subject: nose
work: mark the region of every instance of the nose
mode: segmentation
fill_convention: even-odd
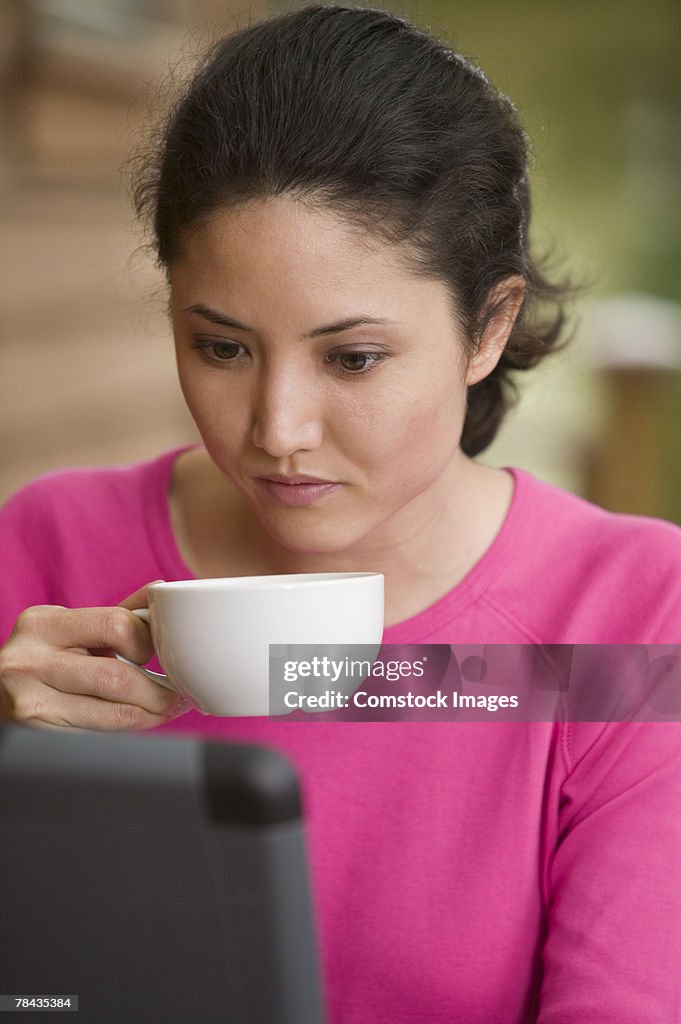
[[[320,445],[323,434],[320,398],[312,384],[306,382],[299,368],[279,365],[264,371],[255,395],[252,437],[253,443],[273,458],[281,459],[301,450],[314,450]]]

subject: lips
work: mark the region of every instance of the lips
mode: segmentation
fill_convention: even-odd
[[[310,505],[317,502],[322,498],[340,489],[342,484],[307,477],[308,482],[292,483],[283,483],[269,478],[256,478],[258,484],[264,492],[281,504],[293,507],[301,507]]]
[[[272,474],[257,478],[272,482],[286,484],[284,485],[294,486],[302,484],[312,484],[316,485],[337,483],[326,479],[316,477],[311,475],[299,474],[295,475]]]

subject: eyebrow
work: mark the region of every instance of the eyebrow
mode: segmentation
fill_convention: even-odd
[[[354,317],[347,318],[336,323],[331,324],[316,328],[304,335],[304,338],[309,339],[337,333],[359,326],[369,324],[390,324],[397,323],[397,321],[360,314]],[[223,327],[241,330],[252,333],[256,333],[255,328],[250,327],[227,315],[213,310],[202,304],[194,304],[185,308],[183,312],[195,313],[212,322]]]

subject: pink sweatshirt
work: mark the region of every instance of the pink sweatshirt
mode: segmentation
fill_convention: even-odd
[[[222,719],[191,711],[154,732],[179,732],[270,745],[298,767],[307,819],[309,859],[330,1024],[670,1024],[681,1021],[681,723],[326,722],[260,718]],[[463,581],[425,611],[384,631],[384,643],[680,643],[681,639],[681,527],[653,518],[609,513],[516,467],[507,469],[516,481],[512,504],[497,538]],[[135,465],[58,471],[41,476],[17,492],[0,512],[0,644],[4,642],[20,610],[47,602],[72,607],[114,605],[151,579],[190,579],[171,532],[167,494],[173,462],[181,448]]]

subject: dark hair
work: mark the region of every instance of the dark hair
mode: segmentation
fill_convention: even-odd
[[[547,280],[529,252],[530,193],[528,179],[529,142],[513,106],[468,59],[395,13],[363,7],[315,4],[238,29],[211,44],[149,143],[128,163],[135,211],[150,223],[156,263],[166,271],[181,251],[182,238],[214,212],[250,200],[284,195],[323,205],[390,243],[402,245],[405,264],[416,273],[448,284],[454,317],[465,338],[466,356],[471,355],[501,303],[490,304],[491,290],[511,274],[525,279],[525,298],[501,358],[491,374],[469,388],[461,448],[472,457],[489,446],[518,394],[511,372],[529,369],[567,343],[557,344],[566,322],[565,303],[582,288]],[[541,318],[538,311],[548,304],[553,312]]]

